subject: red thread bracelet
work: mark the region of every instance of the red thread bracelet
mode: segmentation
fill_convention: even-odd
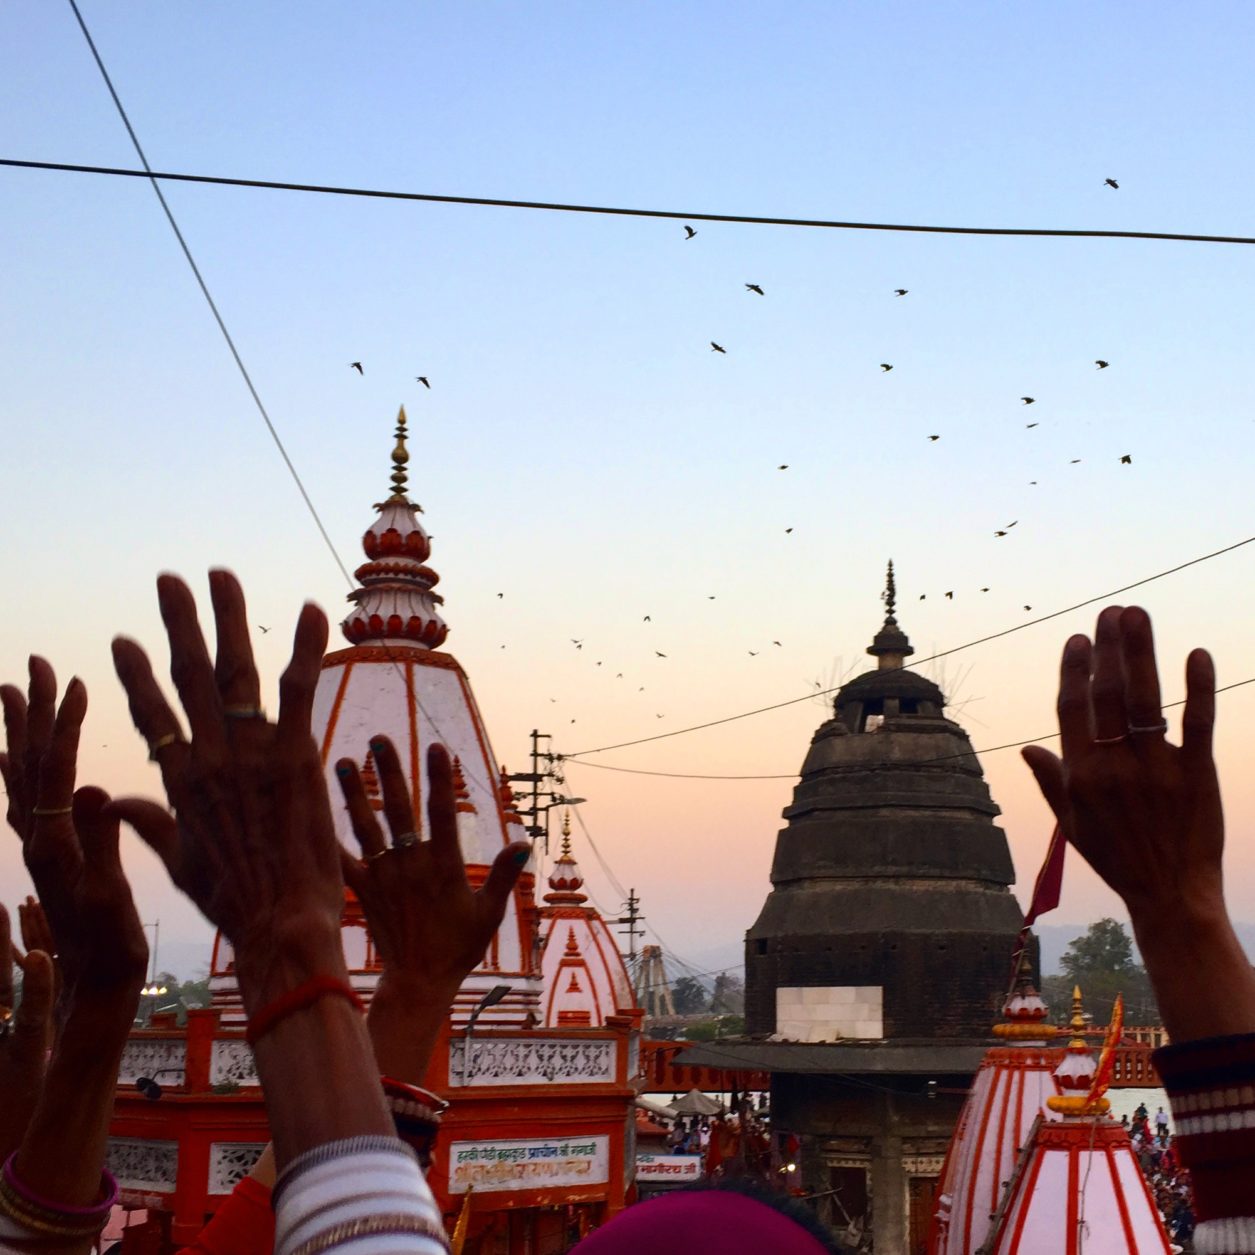
[[[305,1009],[324,997],[329,996],[342,998],[347,1001],[359,1012],[365,1012],[364,1003],[344,980],[321,974],[306,981],[262,1007],[250,1017],[245,1034],[245,1040],[251,1046],[288,1016]]]

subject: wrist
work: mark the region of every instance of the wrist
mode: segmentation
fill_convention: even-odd
[[[269,943],[262,936],[256,944],[245,942],[235,948],[235,969],[246,1011],[250,1014],[315,977],[329,977],[347,982],[348,974],[343,955],[339,930],[330,928],[312,929],[302,936],[272,936]]]

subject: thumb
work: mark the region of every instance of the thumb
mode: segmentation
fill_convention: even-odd
[[[166,808],[148,799],[132,797],[125,797],[110,801],[101,809],[101,815],[128,824],[162,861],[175,884],[181,884],[180,875],[182,870],[181,847],[175,818]]]
[[[495,932],[503,919],[510,895],[531,855],[531,846],[527,843],[516,842],[502,850],[494,860],[488,876],[479,894],[484,904],[483,908]]]
[[[1021,750],[1022,758],[1031,770],[1043,796],[1061,827],[1067,832],[1070,808],[1064,778],[1063,763],[1056,755],[1040,746],[1028,746]]]
[[[52,958],[43,951],[33,950],[27,954],[22,964],[23,972],[22,998],[14,1017],[14,1037],[20,1055],[42,1065],[42,1056],[50,1041],[53,1005],[55,1000],[55,967]]]
[[[108,811],[110,799],[106,791],[94,786],[85,786],[75,791],[73,798],[73,817],[86,865],[94,880],[102,874],[114,877],[122,873],[118,848],[119,842],[119,817]]]

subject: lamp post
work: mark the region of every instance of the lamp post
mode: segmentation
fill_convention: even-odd
[[[157,964],[159,937],[159,920],[154,922],[142,924],[142,928],[147,929],[152,928],[154,933],[153,942],[150,954],[150,976],[148,981],[140,991],[143,997],[155,997],[164,995],[169,991],[164,984],[159,984],[157,980]]]
[[[465,1030],[463,1067],[462,1072],[462,1083],[464,1087],[468,1086],[470,1077],[471,1045],[474,1026],[479,1017],[484,1010],[501,1002],[511,992],[512,987],[505,985],[496,985],[486,992],[472,1011]]]

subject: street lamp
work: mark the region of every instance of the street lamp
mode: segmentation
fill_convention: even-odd
[[[484,1010],[499,1003],[512,991],[512,987],[505,985],[496,985],[486,992],[472,1011],[465,1030],[463,1070],[462,1082],[464,1087],[469,1085],[471,1052],[471,1044],[474,1025]]]
[[[152,1076],[141,1076],[136,1079],[135,1084],[137,1090],[149,1101],[158,1101],[162,1097],[163,1089],[153,1077],[172,1072],[182,1074],[183,1069],[176,1067],[168,1067],[155,1070]]]

